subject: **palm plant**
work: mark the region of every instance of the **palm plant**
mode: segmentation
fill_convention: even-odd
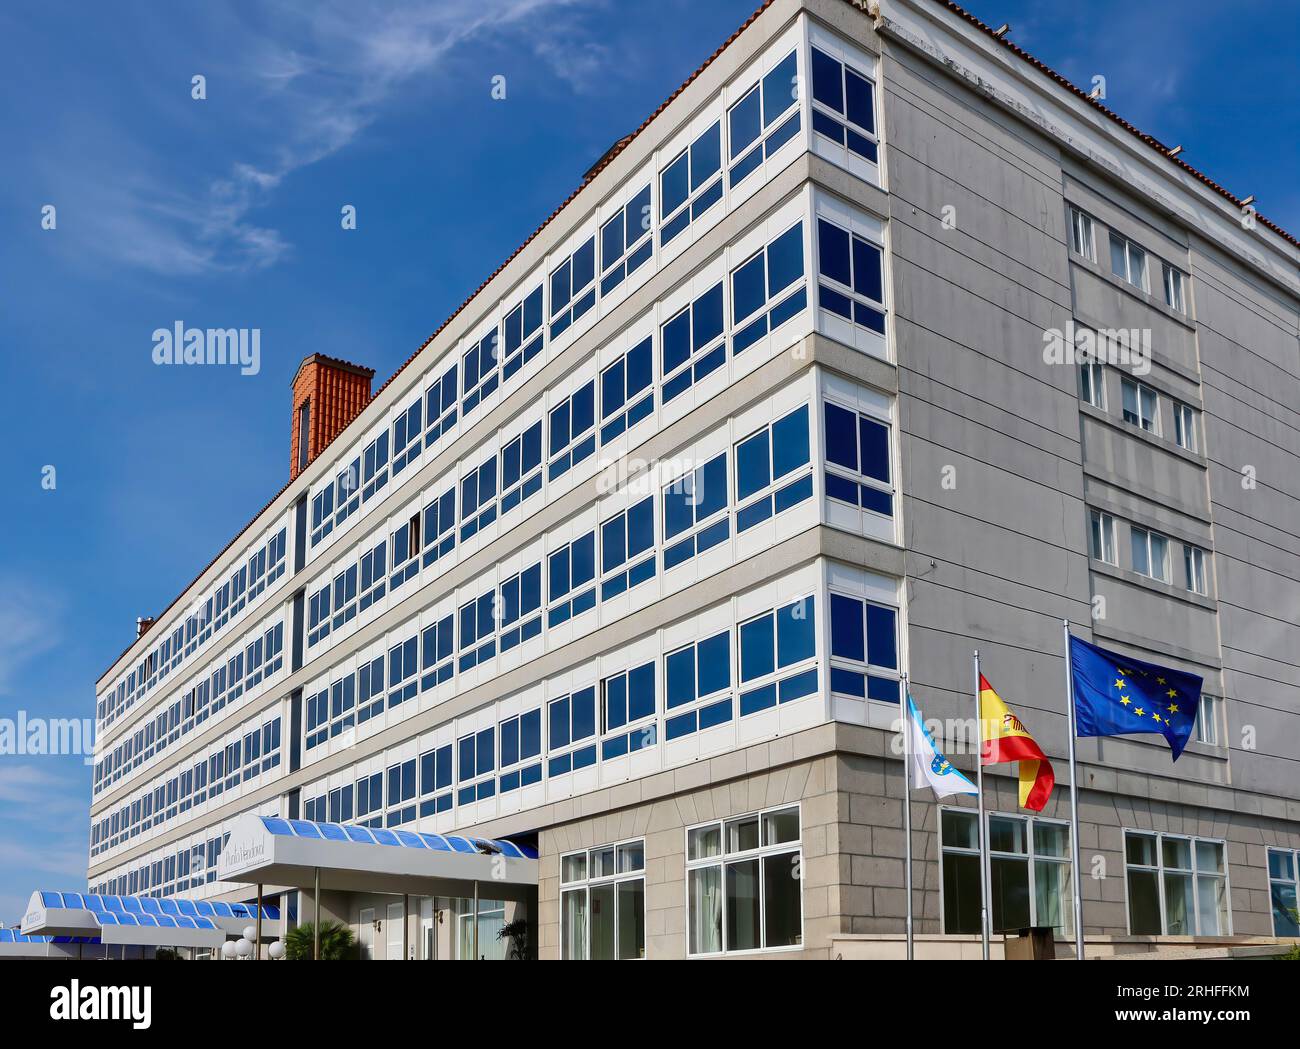
[[[509,940],[508,959],[513,960],[527,960],[528,943],[527,941],[529,924],[525,918],[518,918],[500,927],[497,934],[498,939],[505,939]]]
[[[320,960],[349,960],[357,956],[354,934],[349,926],[337,921],[327,921],[322,923],[320,931]],[[313,960],[314,927],[312,923],[302,923],[290,930],[285,938],[285,955],[288,960]]]

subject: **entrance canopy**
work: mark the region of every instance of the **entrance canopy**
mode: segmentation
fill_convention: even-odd
[[[238,935],[256,916],[256,908],[248,904],[169,898],[117,896],[49,891],[36,891],[31,898],[21,927],[24,934],[98,937],[105,944],[208,947],[221,946],[229,935]],[[263,920],[279,920],[278,907],[263,907]]]
[[[527,900],[538,884],[537,850],[510,841],[295,820],[246,814],[235,821],[227,844],[218,861],[217,878],[222,881],[311,888],[318,870],[322,890],[457,896],[469,896],[475,881],[494,899]]]
[[[74,958],[78,956],[78,945],[89,944],[98,945],[99,940],[86,937],[70,937],[28,936],[13,928],[0,928],[0,958]]]

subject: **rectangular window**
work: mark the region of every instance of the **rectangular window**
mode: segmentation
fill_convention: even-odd
[[[354,564],[333,579],[333,602],[334,612],[331,626],[337,630],[355,617],[358,610],[358,565]]]
[[[550,276],[550,338],[555,339],[565,332],[594,306],[596,299],[595,276],[595,247],[596,239],[594,235],[573,252]]]
[[[363,483],[362,500],[368,501],[386,486],[389,476],[389,463],[390,435],[386,429],[373,441],[368,444],[363,454]]]
[[[738,534],[810,498],[812,494],[812,476],[810,468],[808,409],[806,405],[792,411],[763,429],[739,442],[735,448],[735,468]]]
[[[358,824],[364,826],[382,826],[383,819],[384,799],[383,791],[384,775],[381,771],[368,776],[363,776],[355,782],[356,816]]]
[[[334,525],[333,511],[334,505],[334,485],[330,484],[312,497],[311,530],[311,543],[314,547],[332,532]],[[219,591],[214,615],[220,617],[223,610],[222,603],[223,594]],[[228,600],[228,590],[223,596]]]
[[[1085,402],[1105,412],[1106,404],[1105,393],[1104,368],[1101,363],[1094,361],[1089,361],[1080,364],[1080,395]]]
[[[423,692],[452,679],[453,674],[454,634],[454,618],[451,613],[436,622],[424,628],[421,633],[421,668],[420,691]]]
[[[1092,220],[1090,216],[1076,208],[1070,207],[1069,211],[1070,227],[1070,246],[1072,251],[1092,262],[1096,261],[1094,233]]]
[[[899,671],[896,609],[833,591],[830,598],[831,642],[831,686],[833,692],[856,699],[872,699],[897,704],[899,700]]]
[[[389,649],[388,656],[388,689],[387,706],[391,708],[409,700],[417,694],[419,686],[418,636],[414,636]]]
[[[544,339],[543,324],[543,286],[539,286],[508,313],[503,324],[504,338],[504,362],[502,372],[502,382],[507,381],[526,364],[535,358],[542,348]]]
[[[432,383],[425,396],[425,415],[426,425],[424,443],[426,449],[432,447],[455,423],[458,415],[457,392],[458,381],[457,374],[458,365],[453,363],[443,375]]]
[[[335,525],[341,525],[354,512],[359,508],[361,499],[361,459],[357,458],[337,475],[335,483]]]
[[[394,420],[392,430],[392,472],[395,477],[420,453],[423,428],[423,399],[418,399]]]
[[[541,563],[539,562],[508,578],[501,583],[499,604],[500,616],[500,650],[503,654],[523,643],[541,634]]]
[[[1223,842],[1165,834],[1125,830],[1125,846],[1129,935],[1227,936],[1232,934],[1225,857],[1226,848]]]
[[[665,486],[663,490],[663,517],[664,569],[668,570],[727,540],[730,535],[730,518],[728,514],[727,455],[723,452],[691,472]]]
[[[501,452],[500,476],[501,480],[501,493],[500,506],[502,514],[509,512],[529,497],[541,491],[542,485],[541,463],[542,453],[542,422],[538,421],[505,444]]]
[[[730,630],[674,651],[664,656],[665,706],[669,715],[665,721],[665,739],[671,740],[732,721],[733,714],[731,687],[732,683]]]
[[[1202,549],[1189,545],[1184,545],[1184,560],[1186,589],[1191,592],[1205,596],[1208,592],[1205,558],[1205,553]]]
[[[368,662],[362,662],[357,671],[357,723],[362,724],[383,711],[385,698],[385,681],[384,677],[385,657],[381,655]]]
[[[462,411],[465,416],[477,407],[482,399],[496,390],[500,382],[499,363],[499,335],[495,328],[471,345],[462,358]]]
[[[548,478],[553,481],[593,454],[596,446],[595,423],[595,380],[591,380],[549,412],[549,455]]]
[[[1073,903],[1069,824],[1045,819],[992,813],[987,816],[992,931],[1012,933],[1024,928],[1049,927],[1065,938],[1073,934]],[[970,811],[941,808],[941,875],[943,906],[943,930],[946,935],[979,933],[981,922],[981,888],[977,814]]]
[[[1300,852],[1277,848],[1269,848],[1267,853],[1268,861],[1270,896],[1273,919],[1273,930],[1276,937],[1294,937],[1300,934],[1300,912],[1297,908],[1300,866]]]
[[[609,294],[652,256],[652,240],[650,234],[653,222],[650,185],[646,185],[616,214],[602,225],[600,235],[601,277],[600,292],[602,296]]]
[[[723,191],[721,172],[721,124],[720,120],[704,131],[660,173],[660,245],[667,245],[694,221],[722,199]]]
[[[822,308],[856,325],[883,335],[885,331],[885,315],[883,277],[883,247],[824,219],[818,219],[818,238],[819,304]]]
[[[453,781],[453,746],[449,743],[425,752],[420,756],[420,795],[419,814],[421,818],[450,810],[453,805],[452,785]]]
[[[761,163],[798,134],[801,126],[798,108],[798,85],[796,53],[792,51],[738,102],[728,111],[729,171],[729,184],[734,187],[759,167]]]
[[[458,767],[458,778],[457,804],[468,804],[494,796],[496,787],[495,776],[495,727],[491,727],[460,738],[457,745]]]
[[[1186,313],[1184,293],[1184,277],[1182,273],[1167,263],[1163,263],[1163,285],[1166,304],[1180,313]]]
[[[1146,253],[1134,243],[1112,231],[1109,237],[1112,273],[1144,292],[1149,291],[1146,260]]]
[[[570,695],[551,701],[548,705],[548,776],[561,775],[594,765],[597,759],[596,746],[592,741],[596,734],[596,690],[594,686],[576,691]]]
[[[561,918],[562,960],[624,960],[645,958],[645,839],[641,839],[561,856]]]
[[[1168,552],[1168,539],[1162,535],[1137,526],[1130,527],[1133,570],[1142,575],[1167,583],[1171,582]]]
[[[417,574],[420,566],[421,534],[421,517],[418,513],[413,515],[394,532],[391,538],[391,555],[392,571],[389,582],[390,591],[394,591]]]
[[[827,400],[824,404],[825,448],[826,466],[824,477],[828,497],[862,509],[892,517],[894,490],[891,479],[890,436],[889,422]]]
[[[1124,420],[1149,432],[1159,435],[1158,409],[1159,397],[1154,389],[1125,377],[1121,382]]]
[[[1174,402],[1173,407],[1174,429],[1175,441],[1178,446],[1192,452],[1196,452],[1198,447],[1197,436],[1196,411],[1188,405],[1178,402]]]
[[[818,676],[815,664],[815,603],[813,597],[805,597],[742,623],[738,629],[740,693],[740,716],[744,716],[814,694],[818,688]]]
[[[310,429],[310,400],[306,400],[299,408],[298,413],[298,471],[304,470],[309,461]]]
[[[690,305],[684,308],[661,327],[661,371],[663,379],[662,403],[666,404],[723,365],[726,359],[726,345],[724,337],[723,285],[719,283],[701,295]]]
[[[1219,730],[1221,701],[1219,697],[1203,693],[1197,711],[1195,727],[1195,738],[1197,742],[1216,747],[1220,745],[1220,737]]]
[[[652,746],[657,742],[655,718],[656,702],[655,663],[650,662],[628,671],[605,678],[601,684],[601,760],[608,760]]]
[[[878,163],[878,143],[874,111],[874,83],[870,78],[813,46],[811,53],[812,61],[812,130],[873,163]]]
[[[601,392],[601,425],[600,438],[602,445],[610,442],[651,414],[654,406],[652,348],[652,339],[647,337],[602,371],[600,380]]]
[[[1091,555],[1094,559],[1108,564],[1117,565],[1117,548],[1115,534],[1115,521],[1111,515],[1095,510],[1089,512],[1090,521]]]
[[[601,524],[601,600],[615,597],[655,576],[654,496],[647,496],[626,510],[617,514]]]
[[[331,631],[330,611],[331,588],[328,584],[310,596],[308,602],[308,647],[313,646],[325,638]]]
[[[423,514],[422,532],[424,543],[422,563],[425,569],[454,550],[456,540],[456,514],[455,497],[456,489],[454,485],[440,496],[434,498],[424,507]]]
[[[460,537],[463,542],[497,519],[497,456],[491,455],[476,470],[472,470],[461,480],[460,513],[461,524]]]
[[[595,534],[593,530],[548,555],[548,626],[555,627],[594,608],[596,604],[595,575]]]
[[[417,809],[416,799],[418,790],[416,759],[412,758],[404,762],[391,766],[387,770],[387,801],[388,809],[385,819],[385,826],[391,828],[415,821]]]
[[[802,944],[802,911],[800,817],[798,806],[761,812],[687,829],[687,921],[688,955],[711,955],[796,947]]]
[[[384,597],[387,587],[387,577],[386,562],[387,544],[382,540],[363,555],[360,561],[360,595],[358,603],[359,611],[363,612],[376,602]]]
[[[501,722],[499,726],[500,754],[499,792],[503,795],[541,781],[542,775],[540,758],[541,750],[541,709],[535,709]]]
[[[738,354],[804,310],[808,302],[804,283],[803,227],[800,221],[731,273],[733,353]]]

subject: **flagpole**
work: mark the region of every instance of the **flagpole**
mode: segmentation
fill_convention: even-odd
[[[902,716],[904,791],[903,809],[904,821],[905,853],[906,939],[906,958],[909,962],[914,959],[912,876],[912,843],[910,805],[910,782],[911,778],[910,755],[910,731],[911,733],[908,677],[905,672],[901,677],[903,693]]]
[[[1076,960],[1084,960],[1085,955],[1082,910],[1078,799],[1078,775],[1076,757],[1076,744],[1077,726],[1070,651],[1070,624],[1068,619],[1063,619],[1069,727],[1070,800],[1071,804],[1071,834],[1073,881],[1073,896]]]
[[[973,650],[974,686],[977,734],[977,752],[978,832],[980,883],[982,957],[984,961],[990,960],[990,913],[988,891],[987,850],[982,770],[983,760],[983,728],[980,704],[980,664],[978,650]]]

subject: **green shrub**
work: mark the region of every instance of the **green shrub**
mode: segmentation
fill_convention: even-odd
[[[335,921],[328,921],[321,924],[320,939],[320,960],[350,960],[358,957],[358,951],[353,932],[349,926]],[[303,923],[290,930],[285,938],[286,960],[312,960],[313,950],[314,927],[312,923]]]

